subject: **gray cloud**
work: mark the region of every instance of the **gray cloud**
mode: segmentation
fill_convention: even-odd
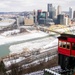
[[[47,10],[47,5],[48,3],[52,3],[53,5],[54,6],[61,5],[63,10],[67,10],[70,6],[71,7],[74,9],[74,6],[75,0],[0,0],[0,11],[26,11],[30,10],[28,11],[35,9],[40,9]]]

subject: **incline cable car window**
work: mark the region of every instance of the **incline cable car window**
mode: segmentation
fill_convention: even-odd
[[[70,49],[71,44],[69,43],[71,42],[59,41],[59,47],[66,48],[66,49]]]
[[[59,41],[59,47],[66,48],[66,42]]]
[[[63,48],[66,48],[66,42],[62,42],[63,44]]]
[[[70,45],[71,46],[69,42],[67,42],[67,49],[70,49]]]
[[[72,43],[72,50],[75,50],[75,43]]]
[[[62,43],[63,42],[59,41],[59,47],[62,47]]]

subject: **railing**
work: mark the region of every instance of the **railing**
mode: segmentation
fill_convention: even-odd
[[[62,75],[60,74],[59,74],[51,70],[47,69],[44,70],[44,75]]]

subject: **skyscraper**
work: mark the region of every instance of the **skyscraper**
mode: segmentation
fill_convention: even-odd
[[[55,7],[53,7],[52,12],[52,18],[53,20],[56,16],[56,11]]]
[[[40,15],[42,11],[43,10],[37,10],[37,22],[39,22]]]
[[[73,13],[73,18],[75,18],[75,10]]]
[[[69,8],[69,18],[72,18],[72,8]]]
[[[55,7],[52,6],[52,4],[48,4],[48,8],[49,18],[53,19],[56,15],[56,11]]]
[[[52,4],[48,4],[48,10],[47,8],[48,12],[52,11]]]
[[[46,24],[47,14],[47,13],[48,12],[45,11],[41,12],[39,16],[39,20],[38,23],[41,24]]]
[[[58,6],[57,9],[57,15],[61,14],[61,6]]]

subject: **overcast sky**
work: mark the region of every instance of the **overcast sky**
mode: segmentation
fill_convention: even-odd
[[[37,10],[38,9],[47,10],[47,5],[48,3],[52,3],[53,5],[53,6],[57,7],[59,4],[62,8],[62,10],[68,10],[70,6],[71,7],[72,7],[74,11],[75,7],[74,4],[75,6],[75,0],[0,0],[0,12],[7,12],[18,11],[22,12],[20,11],[31,11],[35,9]]]

